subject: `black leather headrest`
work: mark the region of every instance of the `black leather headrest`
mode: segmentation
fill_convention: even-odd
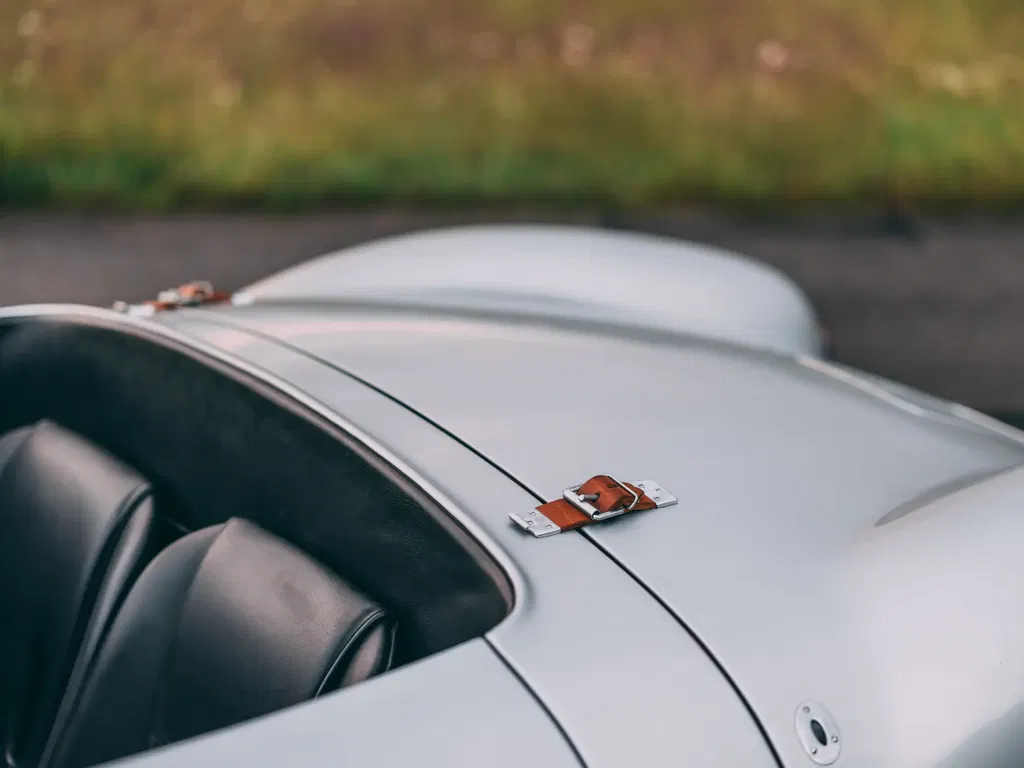
[[[144,478],[97,447],[54,424],[44,421],[0,437],[0,688],[0,739],[17,765],[31,765],[38,758],[66,689],[73,691],[98,643],[115,607],[145,559],[153,515],[149,486]]]
[[[392,626],[382,608],[296,548],[247,521],[232,518],[228,523],[198,531],[177,541],[156,557],[139,579],[119,613],[66,738],[57,746],[54,767],[91,765],[238,723],[303,701],[386,670],[391,662]]]
[[[162,718],[168,740],[177,740],[254,717],[311,698],[339,685],[367,641],[376,640],[377,656],[385,656],[384,610],[304,554],[252,524],[235,518],[213,539],[187,594],[171,652],[162,705]]]

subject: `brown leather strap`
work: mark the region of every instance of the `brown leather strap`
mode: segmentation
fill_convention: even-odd
[[[151,306],[157,311],[165,311],[175,309],[181,306],[190,306],[189,301],[201,305],[226,302],[232,298],[232,293],[223,291],[206,291],[201,285],[192,283],[179,286],[176,290],[186,303],[151,300],[143,302],[144,305]]]
[[[657,504],[639,488],[629,483],[620,484],[607,475],[597,475],[586,482],[575,492],[580,496],[598,496],[589,502],[601,512],[607,512],[630,505],[634,500],[633,496],[622,486],[624,485],[637,494],[639,499],[631,511],[638,511],[656,508]],[[540,505],[537,510],[563,531],[570,530],[594,522],[590,517],[563,498]]]

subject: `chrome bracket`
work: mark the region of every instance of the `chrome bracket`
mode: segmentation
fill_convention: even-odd
[[[811,700],[806,700],[800,704],[795,713],[795,725],[797,736],[808,757],[815,763],[822,766],[829,766],[838,759],[842,746],[842,742],[838,727],[831,715],[822,704]]]
[[[555,535],[561,532],[560,528],[548,518],[535,508],[523,515],[514,512],[509,514],[510,519],[522,528],[538,538]]]

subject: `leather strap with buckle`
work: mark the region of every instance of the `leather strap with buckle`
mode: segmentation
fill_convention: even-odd
[[[678,499],[653,481],[643,481],[635,483],[624,483],[609,475],[597,475],[584,483],[565,490],[561,499],[542,504],[524,515],[510,512],[510,518],[518,525],[537,537],[548,536],[633,512],[663,507],[677,503]]]
[[[182,307],[192,307],[225,302],[232,300],[232,293],[224,291],[216,291],[211,284],[205,281],[196,281],[160,292],[155,300],[147,300],[137,304],[130,304],[126,302],[115,302],[113,309],[128,314],[140,316],[148,316],[158,312],[166,311]]]

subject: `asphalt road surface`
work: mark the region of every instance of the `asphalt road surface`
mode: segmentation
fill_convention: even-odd
[[[387,212],[273,217],[234,215],[192,215],[167,218],[69,215],[0,214],[0,304],[48,301],[108,304],[114,300],[148,298],[158,290],[193,279],[209,279],[219,288],[234,289],[302,260],[372,238],[434,226],[485,221],[551,221],[624,227],[674,235],[726,247],[770,262],[789,274],[807,291],[834,338],[837,359],[987,411],[1024,412],[1024,221],[932,220],[894,227],[882,221],[823,218],[771,221],[679,212],[611,222],[587,215],[445,215]]]

